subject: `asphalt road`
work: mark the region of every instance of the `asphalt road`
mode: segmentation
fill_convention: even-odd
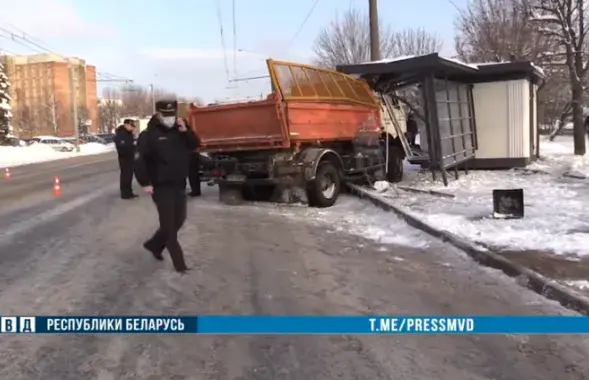
[[[155,211],[148,196],[127,202],[117,198],[117,163],[108,154],[82,160],[16,168],[10,183],[0,184],[0,310],[3,315],[44,314],[94,315],[241,314],[401,314],[424,315],[487,314],[498,315],[570,314],[567,310],[523,288],[498,272],[481,268],[457,250],[409,229],[393,216],[378,216],[379,211],[353,198],[343,198],[335,208],[325,210],[269,205],[219,206],[214,189],[206,187],[203,198],[189,201],[189,218],[181,236],[189,264],[195,268],[188,276],[176,275],[168,259],[162,264],[141,249],[141,242],[155,229]],[[0,340],[0,379],[86,380],[135,379],[147,380],[180,379],[266,380],[295,379],[311,380],[336,379],[486,380],[589,379],[589,339],[579,336],[243,336],[35,336],[21,336],[3,336]],[[369,222],[386,224],[395,235],[379,242],[359,236],[361,230],[379,230]],[[54,199],[50,189],[55,172],[62,177],[63,195]],[[393,244],[404,239],[420,241],[418,248]]]

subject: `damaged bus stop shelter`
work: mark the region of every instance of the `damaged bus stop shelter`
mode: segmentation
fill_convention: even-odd
[[[523,103],[524,108],[528,108],[529,116],[521,118],[521,123],[516,123],[517,132],[512,132],[513,128],[504,133],[516,133],[529,136],[526,143],[527,156],[532,157],[531,151],[537,144],[530,140],[537,139],[537,121],[535,116],[536,108],[530,99],[535,95],[537,79],[544,78],[530,62],[511,62],[484,64],[468,64],[439,56],[436,52],[426,55],[400,58],[357,64],[337,66],[338,71],[365,79],[377,93],[388,96],[406,105],[423,122],[424,128],[420,132],[420,142],[425,154],[419,157],[408,151],[407,160],[412,163],[419,164],[430,169],[434,178],[437,171],[441,172],[444,184],[448,184],[448,171],[453,170],[457,179],[459,169],[467,170],[475,166],[476,154],[479,145],[475,112],[475,101],[473,97],[473,86],[478,83],[504,82],[520,78],[531,89],[518,92],[517,102],[510,99],[488,99],[492,102],[502,102]],[[412,86],[419,88],[420,108],[399,94],[405,89]],[[492,125],[501,124],[498,117],[497,122],[493,121]],[[526,128],[525,134],[520,130]],[[482,143],[492,144],[492,141]],[[505,135],[506,140],[511,138]]]

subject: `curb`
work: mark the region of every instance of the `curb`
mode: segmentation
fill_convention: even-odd
[[[362,199],[368,200],[378,207],[393,212],[403,219],[407,224],[443,241],[451,244],[466,253],[479,264],[500,270],[511,277],[516,277],[522,280],[521,285],[545,297],[558,302],[565,307],[585,315],[589,315],[589,298],[583,296],[576,293],[564,286],[524,266],[507,259],[494,252],[478,247],[470,241],[452,233],[438,229],[423,221],[400,208],[373,194],[365,189],[353,184],[346,184],[352,193]]]

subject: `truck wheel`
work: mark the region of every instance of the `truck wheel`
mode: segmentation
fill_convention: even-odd
[[[396,146],[389,147],[389,157],[387,177],[387,181],[393,183],[398,183],[403,180],[404,160],[404,153],[401,148]]]
[[[341,188],[341,179],[338,170],[334,164],[328,160],[319,165],[317,170],[315,179],[308,184],[307,195],[309,206],[323,208],[334,205],[339,195]]]

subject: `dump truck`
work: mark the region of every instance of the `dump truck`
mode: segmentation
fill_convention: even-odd
[[[271,93],[265,100],[199,107],[191,106],[187,113],[188,123],[201,140],[201,152],[208,155],[208,170],[218,184],[220,201],[229,202],[255,198],[282,198],[285,193],[305,195],[309,207],[329,207],[335,204],[346,181],[375,181],[383,178],[385,166],[381,135],[380,103],[366,82],[338,72],[306,65],[269,59],[267,63],[272,89]]]

